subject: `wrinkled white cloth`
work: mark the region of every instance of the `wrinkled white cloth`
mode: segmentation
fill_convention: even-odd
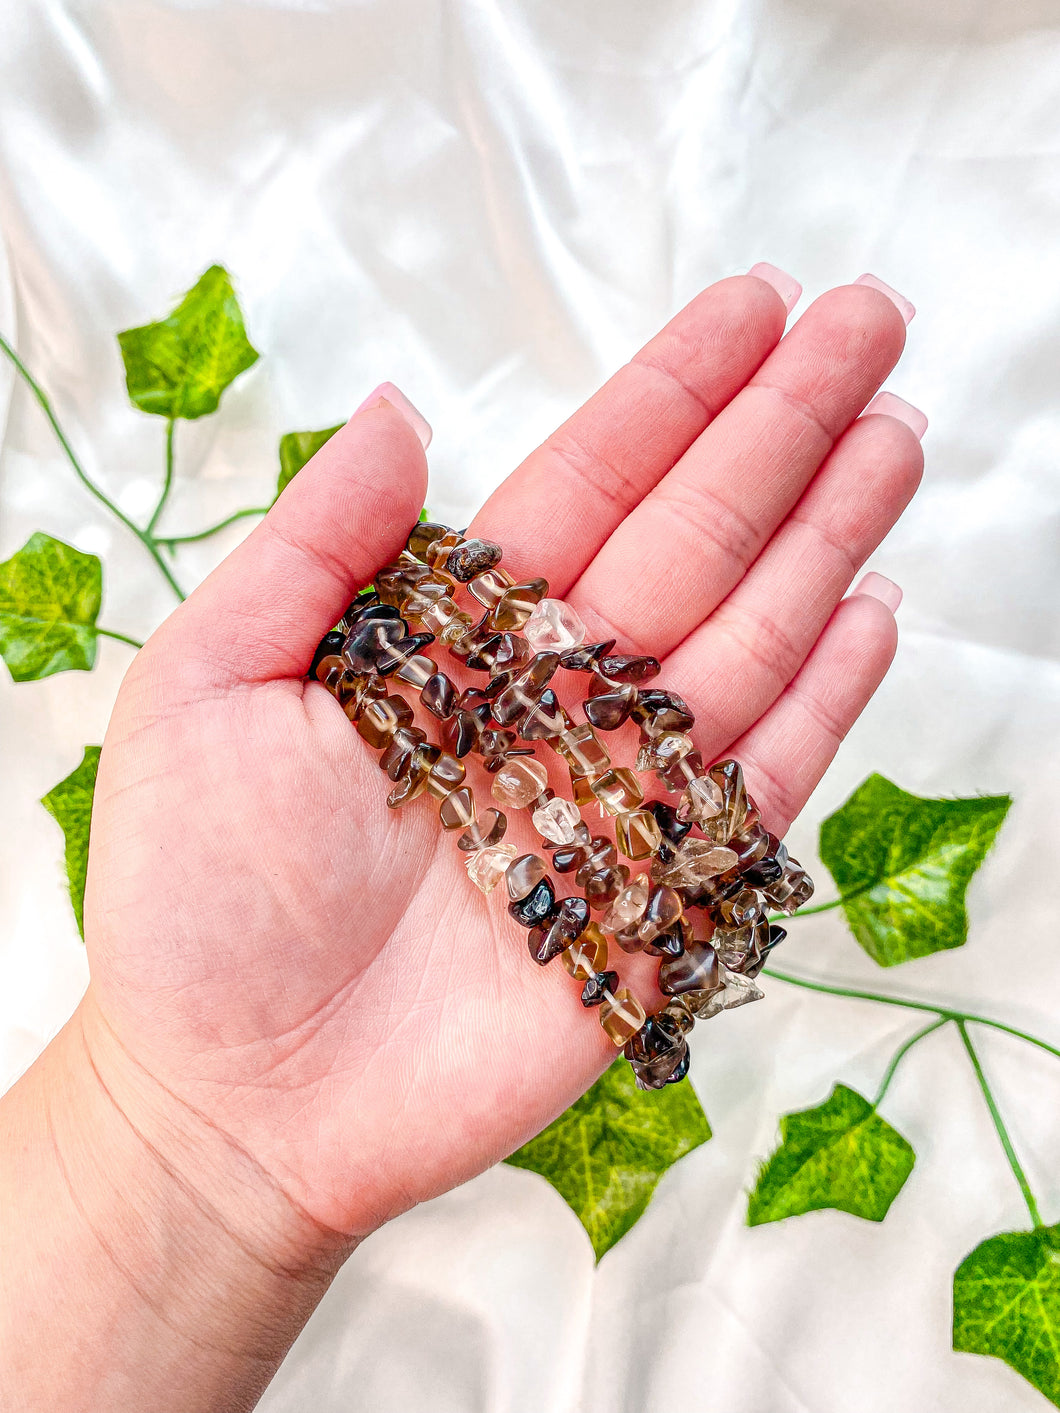
[[[905,587],[898,662],[792,834],[792,850],[814,869],[816,825],[873,769],[922,794],[1013,793],[1017,804],[970,894],[971,936],[966,949],[880,972],[831,915],[792,927],[783,961],[807,973],[975,1006],[1056,1041],[1060,1036],[1060,952],[1055,941],[1060,622],[1060,138],[1056,120],[1060,43],[1056,7],[1043,0],[608,0],[241,0],[6,0],[0,12],[0,321],[49,390],[86,460],[128,512],[143,514],[159,482],[163,431],[125,404],[114,330],[158,316],[214,260],[233,271],[262,362],[227,394],[220,417],[180,428],[178,481],[166,524],[184,531],[268,496],[280,432],[336,423],[380,380],[396,380],[435,425],[429,505],[460,525],[504,473],[703,284],[765,258],[793,272],[813,294],[871,269],[919,307],[893,388],[927,411],[927,482],[873,565]],[[885,1413],[905,1407],[960,1413],[1043,1408],[1041,1397],[1001,1363],[949,1352],[950,1275],[982,1237],[1026,1225],[1026,1214],[954,1034],[934,1035],[900,1070],[884,1112],[917,1147],[917,1167],[882,1227],[829,1211],[749,1231],[742,1223],[746,1192],[783,1111],[822,1101],[838,1077],[871,1094],[894,1046],[918,1021],[902,1012],[771,986],[767,1001],[702,1027],[691,1071],[716,1137],[666,1175],[645,1218],[596,1270],[579,1223],[541,1178],[503,1167],[392,1224],[355,1253],[260,1405],[270,1413],[574,1413]],[[60,833],[37,801],[101,737],[129,650],[103,641],[96,672],[1,688],[0,1066],[12,1080],[72,1010],[87,973],[63,886]],[[106,626],[144,636],[171,605],[149,560],[75,484],[34,404],[16,389],[7,416],[0,473],[0,557],[39,527],[104,556]],[[1060,1219],[1059,1066],[1002,1035],[982,1034],[981,1050],[1047,1219]],[[190,581],[238,539],[239,529],[182,557]],[[0,410],[11,383],[0,366]]]

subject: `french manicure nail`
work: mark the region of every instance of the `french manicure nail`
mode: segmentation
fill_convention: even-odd
[[[877,599],[888,607],[892,614],[896,612],[902,601],[903,592],[897,584],[879,573],[869,572],[861,580],[852,592],[852,595],[863,595]]]
[[[877,290],[889,298],[895,305],[901,314],[906,325],[910,323],[916,312],[914,305],[907,298],[875,276],[868,272],[859,276],[853,283],[864,285]]]
[[[766,262],[759,262],[751,267],[747,274],[763,280],[774,288],[783,300],[787,312],[790,313],[802,293],[802,285],[790,275],[776,266]]]
[[[893,417],[909,426],[920,441],[928,425],[928,419],[921,410],[891,392],[885,390],[877,393],[865,408],[865,414],[880,413]]]
[[[396,385],[390,382],[385,382],[373,390],[355,410],[353,416],[371,406],[377,406],[380,401],[386,401],[407,421],[426,451],[432,439],[432,428],[425,418]]]

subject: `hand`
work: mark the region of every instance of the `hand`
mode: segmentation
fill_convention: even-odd
[[[407,422],[386,402],[357,414],[295,479],[260,526],[155,634],[129,670],[107,734],[97,788],[84,921],[92,978],[78,1021],[97,1070],[161,1131],[217,1133],[299,1220],[352,1240],[399,1212],[474,1175],[537,1132],[591,1083],[616,1053],[560,967],[536,968],[498,893],[487,899],[466,879],[459,854],[425,798],[389,812],[378,762],[324,687],[302,680],[317,642],[377,567],[398,552],[424,498],[426,459]],[[721,281],[702,294],[503,483],[470,529],[502,544],[510,572],[541,575],[583,615],[591,634],[664,659],[660,682],[690,700],[704,758],[739,757],[769,829],[783,833],[884,674],[895,648],[895,619],[886,603],[865,594],[841,597],[914,492],[923,462],[916,434],[893,415],[857,416],[900,355],[906,328],[895,303],[874,288],[846,285],[819,298],[781,342],[786,309],[770,284],[748,275]],[[650,999],[650,959],[622,957],[623,980]],[[521,820],[507,836],[535,847]],[[468,771],[484,803],[488,776]]]

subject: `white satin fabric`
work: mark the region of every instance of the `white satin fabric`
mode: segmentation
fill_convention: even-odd
[[[263,362],[227,394],[220,417],[180,429],[178,480],[167,525],[197,528],[269,493],[279,432],[336,423],[383,378],[400,384],[434,424],[430,507],[459,525],[505,472],[701,285],[765,258],[791,271],[814,293],[871,269],[919,306],[893,387],[929,413],[925,488],[873,564],[906,588],[898,662],[792,834],[793,851],[813,866],[816,825],[873,768],[928,795],[1012,791],[1017,805],[970,895],[972,938],[964,950],[880,972],[831,915],[793,928],[783,960],[807,973],[973,1005],[1057,1041],[1060,1036],[1056,893],[1060,455],[1060,32],[1049,0],[544,0],[288,0],[5,0],[0,15],[0,226],[11,278],[0,283],[0,320],[50,391],[87,462],[129,513],[144,514],[159,482],[162,428],[125,405],[114,330],[155,317],[215,259],[233,270]],[[899,1071],[885,1113],[916,1145],[918,1166],[882,1228],[831,1212],[748,1231],[741,1219],[757,1159],[774,1146],[778,1113],[822,1100],[838,1077],[871,1094],[896,1040],[917,1025],[905,1012],[807,995],[773,983],[767,1002],[711,1024],[695,1046],[692,1076],[717,1136],[666,1176],[644,1220],[596,1269],[580,1225],[541,1178],[503,1167],[392,1224],[353,1256],[262,1402],[268,1413],[673,1413],[860,1413],[1038,1410],[1043,1400],[1002,1364],[949,1352],[950,1273],[978,1240],[1027,1221],[955,1036],[935,1035]],[[1,681],[0,1062],[13,1079],[72,1010],[87,975],[62,881],[60,833],[37,801],[102,734],[129,650],[103,641],[97,671],[17,687]],[[35,406],[16,390],[3,437],[0,556],[40,527],[106,558],[106,626],[143,636],[171,605],[152,565],[75,484]],[[1060,1219],[1059,1066],[1004,1036],[982,1035],[982,1051],[1047,1219]],[[197,579],[241,532],[184,554],[184,577]]]

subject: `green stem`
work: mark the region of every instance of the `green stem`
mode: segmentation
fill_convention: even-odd
[[[141,541],[177,597],[183,602],[185,595],[164,560],[152,536],[133,522],[105,493],[89,476],[82,466],[60,425],[45,392],[23,363],[13,348],[4,337],[0,334],[0,350],[6,355],[41,407],[60,445],[76,475],[88,491]]]
[[[143,648],[143,643],[129,636],[115,631],[96,626],[96,631],[98,635],[107,637],[126,644],[138,650]]]
[[[1035,1230],[1041,1229],[1044,1225],[1035,1199],[1023,1168],[1020,1163],[968,1032],[964,1019],[956,1019],[956,1025],[970,1060],[999,1139],[1012,1172],[1021,1190]]]
[[[949,1017],[941,1016],[918,1031],[901,1045],[894,1054],[883,1076],[873,1104],[873,1109],[878,1109],[887,1091],[893,1077],[901,1061],[908,1052],[925,1037],[951,1022]]]
[[[248,507],[235,512],[219,522],[201,531],[186,535],[157,537],[157,543],[164,545],[171,548],[179,544],[185,544],[200,541],[210,537],[238,520],[250,516],[266,514],[271,507]]]
[[[174,443],[176,420],[170,416],[167,420],[165,450],[165,474],[163,486],[158,501],[146,527],[146,534],[154,540],[157,540],[153,532],[167,502],[172,484],[174,471]]]
[[[841,897],[827,902],[800,909],[791,915],[779,914],[770,917],[769,921],[783,924],[793,919],[821,913],[833,910],[841,906],[849,898]],[[858,896],[852,893],[849,897]]]
[[[809,978],[800,977],[768,967],[763,969],[764,974],[793,985],[824,994],[870,1001],[933,1014],[946,1020],[959,1021],[985,1026],[1014,1036],[1060,1059],[1060,1048],[1015,1027],[985,1016],[931,1003],[854,988],[833,985]]]

